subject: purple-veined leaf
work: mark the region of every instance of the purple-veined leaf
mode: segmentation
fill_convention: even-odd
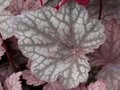
[[[107,23],[110,19],[111,21],[111,18],[115,18],[116,20],[120,21],[120,14],[119,16],[120,12],[120,0],[101,0],[102,2],[102,11],[101,20],[103,23]],[[100,0],[95,1],[97,0],[90,0],[90,3],[88,9],[90,16],[90,17],[94,18],[98,18],[100,10],[99,11],[100,6],[99,8],[100,4]]]
[[[116,20],[120,22],[120,14],[119,16],[120,12],[120,0],[107,0],[103,2],[103,10],[102,15],[103,13],[102,18],[103,16],[103,21],[107,23],[107,22],[111,20],[111,18],[115,18]]]
[[[0,66],[0,75],[5,76],[3,77],[8,78],[14,71],[12,67],[9,63],[5,63],[1,65]],[[3,81],[4,81],[4,80],[3,79]]]
[[[119,62],[115,62],[117,63],[108,64],[100,71],[96,77],[98,77],[96,78],[102,80],[100,79],[105,80],[107,81],[107,90],[120,90],[120,76],[119,78],[120,74],[120,66]]]
[[[55,81],[59,76],[61,77],[60,82],[61,82],[63,86],[65,86],[69,88],[74,88],[78,86],[80,82],[86,82],[86,81],[88,77],[88,73],[90,70],[90,66],[88,62],[88,58],[84,55],[87,53],[92,52],[97,48],[104,42],[105,38],[105,36],[103,32],[104,28],[104,27],[99,20],[90,20],[89,21],[87,12],[83,6],[71,3],[72,5],[67,4],[63,6],[57,11],[50,7],[42,7],[41,9],[34,12],[28,12],[18,16],[15,18],[16,30],[16,35],[19,39],[19,47],[25,56],[33,60],[32,64],[31,69],[32,74],[37,78],[41,80],[50,81]]]
[[[11,76],[7,78],[4,84],[4,85],[6,89],[7,90],[22,90],[21,83],[21,81],[19,81],[20,77],[22,73],[23,72],[19,72],[17,73],[13,73]]]
[[[105,32],[106,34],[106,38],[107,36],[105,43],[103,45],[102,44],[100,48],[93,53],[89,55],[91,65],[94,66],[98,65],[96,66],[102,65],[104,66],[100,72],[98,73],[97,77],[98,79],[102,79],[107,81],[107,86],[108,90],[119,90],[118,87],[119,89],[120,81],[120,76],[119,78],[120,72],[120,59],[119,61],[120,57],[120,24],[117,23],[115,19],[110,20],[106,25],[105,28],[106,28]]]
[[[12,14],[17,15],[21,14],[22,12],[29,11],[33,10],[31,11],[39,9],[41,6],[40,0],[11,0],[10,5],[5,9],[11,12]],[[42,0],[44,5],[45,2],[47,2],[47,0]]]
[[[101,46],[98,50],[95,50],[95,52],[88,55],[89,56],[91,65],[93,66],[106,65],[108,63],[117,62],[119,61],[120,49],[119,50],[120,44],[120,34],[119,36],[120,32],[120,24],[117,23],[115,19],[113,19],[109,21],[105,26],[106,29],[105,30],[106,38],[107,36],[105,43],[102,45]]]
[[[16,15],[21,14],[22,11],[24,7],[24,2],[29,0],[11,0],[11,1],[8,7],[6,7],[6,10],[10,11],[12,14]]]

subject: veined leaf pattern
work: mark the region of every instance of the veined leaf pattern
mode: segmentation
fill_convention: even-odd
[[[13,15],[8,11],[4,10],[4,8],[8,6],[11,0],[0,0],[0,33],[2,34],[3,38],[4,39],[8,38],[14,35],[12,28],[13,30],[13,25],[12,27],[13,23],[12,25],[13,21]]]
[[[73,88],[77,87],[80,82],[86,82],[86,81],[88,77],[88,73],[90,70],[90,66],[88,62],[88,58],[84,55],[87,53],[92,52],[97,48],[104,42],[105,38],[105,36],[103,32],[104,28],[104,27],[99,20],[90,20],[89,21],[87,12],[83,6],[72,3],[70,4],[71,3],[67,4],[62,7],[57,11],[54,9],[50,7],[44,7],[34,12],[28,12],[18,16],[15,18],[16,30],[16,35],[19,39],[19,47],[25,56],[31,58],[29,59],[33,60],[32,64],[31,69],[32,74],[37,78],[41,80],[50,81],[54,81],[59,77],[61,77],[60,82],[65,86],[69,88]]]
[[[106,24],[106,23],[112,19],[113,18],[114,18],[118,21],[120,21],[120,14],[119,16],[120,12],[120,0],[101,0],[102,2],[102,8],[101,21]],[[99,11],[100,7],[100,0],[96,1],[97,0],[90,0],[90,4],[89,5],[88,10],[90,17],[94,18],[98,18],[99,16],[100,9]]]
[[[114,19],[113,19],[108,22],[107,23],[105,26],[106,30],[105,28],[106,39],[105,43],[102,45],[101,46],[99,49],[94,52],[95,53],[89,54],[89,55],[91,66],[97,66],[101,65],[103,66],[102,70],[98,73],[96,77],[98,78],[96,79],[101,79],[106,80],[107,84],[107,89],[110,90],[119,90],[120,88],[120,76],[119,78],[120,72],[120,34],[119,36],[120,32],[120,24]]]

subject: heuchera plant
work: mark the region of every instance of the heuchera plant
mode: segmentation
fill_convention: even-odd
[[[15,18],[16,31],[16,35],[19,39],[18,44],[19,42],[19,47],[25,56],[30,58],[33,61],[31,67],[31,71],[33,75],[37,78],[41,80],[50,81],[55,81],[59,76],[61,77],[60,82],[65,86],[70,88],[74,88],[78,86],[79,82],[84,82],[86,81],[88,77],[88,73],[90,69],[89,62],[88,64],[88,59],[85,55],[86,53],[93,52],[93,50],[99,47],[99,45],[103,43],[105,39],[105,35],[103,33],[104,27],[99,20],[89,20],[88,17],[86,10],[81,6],[76,4],[72,4],[70,3],[68,4],[67,4],[62,7],[57,12],[50,7],[44,7],[39,10],[35,12],[28,12],[20,15]]]
[[[0,0],[0,90],[120,90],[120,59],[119,61],[120,53],[120,26],[119,22],[120,20],[119,16],[120,12],[119,8],[120,6],[120,0]]]

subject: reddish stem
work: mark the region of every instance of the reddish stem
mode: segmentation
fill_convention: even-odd
[[[1,37],[3,42],[3,46],[6,50],[6,54],[8,59],[10,63],[13,67],[13,68],[15,71],[16,73],[17,69],[12,59],[11,58],[7,49],[6,43],[4,41],[1,34],[0,33],[0,37]]]
[[[58,9],[57,10],[64,4],[69,0],[63,0],[57,4],[54,8]]]
[[[39,0],[41,5],[42,7],[43,5],[43,0]]]
[[[102,15],[103,4],[103,0],[100,0],[100,6],[99,11],[99,15],[98,19],[100,20]]]

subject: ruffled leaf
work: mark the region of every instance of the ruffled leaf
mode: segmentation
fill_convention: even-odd
[[[37,86],[41,85],[45,83],[45,81],[42,81],[33,76],[30,70],[29,69],[30,69],[31,65],[31,62],[33,61],[29,60],[28,61],[28,62],[26,66],[28,68],[28,70],[24,70],[22,74],[24,80],[25,79],[26,80],[26,84],[29,85]]]
[[[101,21],[104,23],[106,23],[112,19],[110,18],[114,18],[119,21],[120,21],[120,0],[101,0],[102,1],[102,5],[101,8],[102,6],[102,10]],[[98,1],[94,0],[90,0],[90,3],[88,9],[90,16],[90,17],[94,18],[98,18],[99,17],[100,9],[100,0],[96,0]]]
[[[12,14],[10,14],[10,12],[4,10],[0,12],[0,32],[2,35],[3,39],[9,38],[10,37],[14,35],[13,26],[13,18],[14,18]]]
[[[17,15],[22,13],[23,12],[27,11],[31,11],[39,9],[41,6],[40,0],[11,0],[10,5],[5,9],[11,12],[12,14]],[[42,0],[43,2],[43,4],[47,2],[47,0]]]
[[[108,64],[98,73],[97,78],[98,79],[102,80],[100,79],[105,80],[106,80],[107,84],[107,90],[119,90],[120,88],[120,76],[119,78],[120,74],[120,64],[118,63],[114,63],[112,64]]]
[[[117,20],[113,19],[111,20],[106,24],[105,29],[106,27],[105,33],[107,37],[105,43],[103,45],[102,44],[100,48],[93,53],[91,54],[89,54],[90,61],[92,66],[106,65],[108,63],[117,62],[119,61],[120,49],[119,50],[120,46],[120,34],[119,36],[120,32],[120,25],[115,21]]]
[[[84,84],[80,84],[77,88],[68,89],[64,87],[57,81],[53,82],[50,82],[44,86],[43,90],[87,90],[87,88]]]
[[[4,84],[5,88],[8,90],[22,90],[21,83],[21,81],[19,81],[20,77],[22,73],[20,72],[16,73],[14,73],[9,77],[7,78]]]
[[[98,65],[96,66],[102,65],[104,66],[100,72],[98,73],[97,78],[100,79],[106,80],[108,85],[107,86],[108,90],[119,90],[120,80],[119,76],[120,74],[120,24],[117,23],[115,19],[113,19],[109,21],[106,25],[106,29],[105,31],[107,38],[104,44],[97,50],[93,53],[89,55],[90,61],[92,66]]]
[[[12,20],[13,16],[13,15],[10,14],[10,12],[3,10],[4,8],[8,6],[11,0],[0,0],[0,33],[2,34],[3,38],[4,39],[5,39],[12,36],[13,35],[13,31],[11,27],[12,27],[12,22],[13,18]]]
[[[24,77],[22,78],[26,80],[26,84],[29,85],[38,86],[44,84],[45,82],[40,80],[36,78],[31,74],[30,70],[24,70],[22,76]]]
[[[97,48],[104,42],[105,38],[105,36],[103,32],[104,28],[104,27],[99,20],[88,20],[88,15],[84,7],[81,6],[76,4],[71,3],[71,5],[66,5],[64,6],[56,12],[53,8],[48,7],[44,7],[39,10],[35,12],[31,12],[25,13],[16,17],[15,21],[16,27],[16,35],[19,39],[19,46],[24,55],[34,61],[32,63],[31,70],[32,74],[37,78],[41,80],[50,81],[55,81],[60,75],[61,79],[60,82],[65,86],[69,88],[77,87],[80,81],[81,82],[86,82],[86,81],[88,77],[88,73],[90,69],[90,66],[88,62],[88,58],[84,55],[87,53],[92,52]]]
[[[95,83],[91,83],[88,87],[88,90],[110,90],[108,89],[107,89],[107,85],[105,81],[101,80],[96,81]]]

